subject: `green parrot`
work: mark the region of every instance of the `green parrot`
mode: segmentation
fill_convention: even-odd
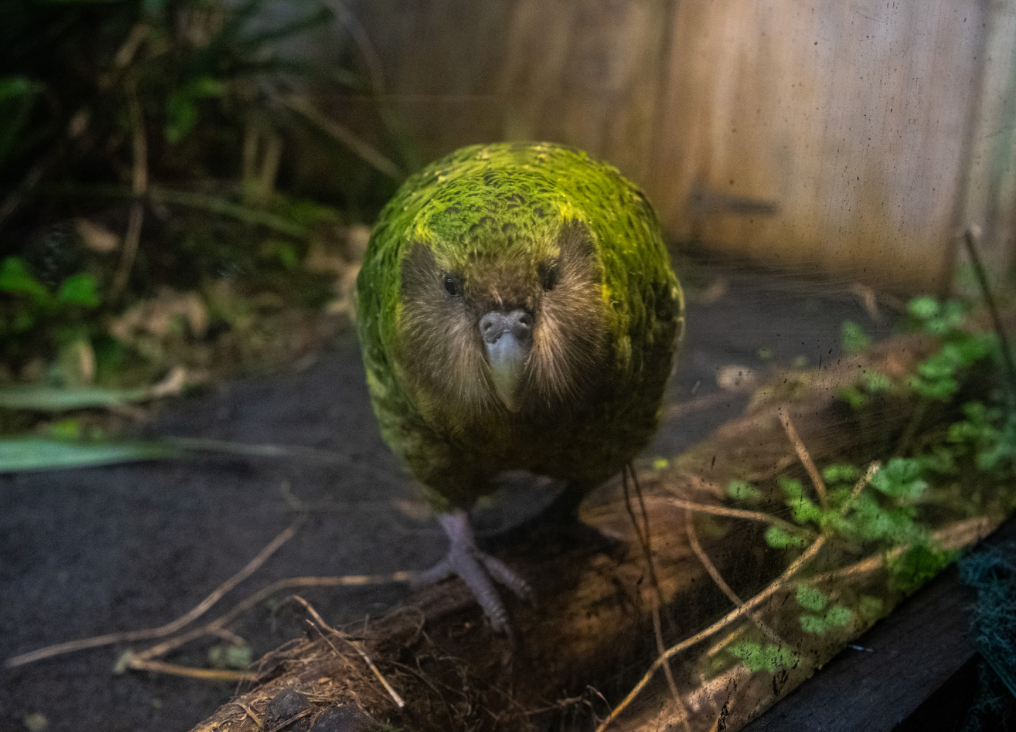
[[[643,194],[609,165],[593,161],[581,151],[550,143],[502,143],[462,148],[408,178],[382,212],[373,231],[357,281],[356,316],[368,387],[383,438],[425,489],[451,544],[447,557],[417,579],[422,583],[457,575],[466,582],[497,632],[510,632],[508,615],[494,583],[530,599],[529,585],[509,567],[476,548],[466,509],[492,489],[499,474],[520,470],[564,481],[576,507],[584,494],[622,469],[649,441],[657,426],[665,387],[684,324],[683,295],[670,263],[657,218]]]

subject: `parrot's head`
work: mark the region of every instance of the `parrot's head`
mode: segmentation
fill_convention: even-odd
[[[544,411],[566,407],[594,384],[606,334],[601,262],[591,232],[580,220],[543,210],[549,206],[527,205],[523,192],[502,190],[496,201],[470,206],[468,201],[447,205],[420,230],[424,235],[408,242],[401,264],[399,336],[402,367],[424,402],[435,408],[468,418],[513,414],[535,416]]]

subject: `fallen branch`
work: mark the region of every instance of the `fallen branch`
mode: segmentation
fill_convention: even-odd
[[[750,672],[731,651],[733,638],[755,639],[754,617],[784,638],[787,625],[778,613],[798,607],[793,597],[800,581],[814,587],[841,564],[860,565],[838,542],[791,525],[809,544],[788,557],[761,544],[762,526],[786,523],[785,519],[723,506],[723,488],[733,478],[751,480],[782,506],[776,478],[801,457],[774,409],[794,397],[786,413],[813,467],[851,456],[882,456],[908,421],[910,404],[901,399],[880,406],[878,439],[859,430],[833,402],[836,389],[853,381],[860,368],[873,368],[899,379],[936,345],[928,339],[906,338],[851,359],[843,368],[802,375],[790,387],[782,380],[754,396],[749,411],[661,470],[638,471],[642,502],[618,480],[593,497],[582,509],[583,528],[571,529],[538,528],[499,557],[526,573],[540,604],[535,608],[507,599],[522,645],[515,651],[485,623],[467,589],[457,580],[420,590],[394,614],[348,630],[406,704],[400,709],[371,672],[330,635],[296,641],[262,661],[259,683],[195,729],[254,732],[275,696],[295,691],[314,702],[314,716],[333,706],[351,705],[370,716],[408,731],[522,729],[557,724],[588,725],[594,710],[603,714],[601,729],[629,732],[654,720],[663,728],[670,723],[705,732],[720,719],[732,730],[812,673],[812,651],[820,662],[829,657],[831,646],[794,647],[802,663],[776,684],[774,674]],[[983,517],[976,525],[937,527],[955,542],[972,542],[999,517]],[[853,566],[847,580],[865,590],[886,584],[869,565]],[[686,530],[686,511],[712,518],[695,532]],[[873,464],[853,489],[858,497],[878,468]],[[835,642],[846,642],[860,625],[843,629]],[[618,705],[607,712],[597,699],[601,696]],[[205,631],[228,630],[228,617]],[[705,642],[723,639],[724,654]],[[886,611],[903,595],[886,596]],[[732,591],[734,587],[754,587],[750,595]],[[669,668],[673,682],[663,683],[663,668]],[[883,562],[881,554],[861,562]]]

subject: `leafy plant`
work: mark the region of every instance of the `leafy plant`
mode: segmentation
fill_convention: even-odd
[[[781,645],[751,641],[745,641],[732,645],[727,649],[729,653],[740,660],[751,672],[766,671],[774,673],[782,669],[795,667],[799,662],[799,658],[793,650]]]
[[[941,347],[918,364],[912,379],[893,379],[874,370],[862,371],[853,385],[838,395],[859,410],[881,395],[908,400],[914,416],[897,442],[896,454],[865,470],[846,461],[825,465],[814,489],[791,475],[776,478],[778,490],[765,492],[744,480],[730,480],[725,493],[733,500],[754,502],[770,514],[764,538],[771,550],[799,552],[809,545],[830,558],[866,557],[854,566],[865,580],[844,584],[834,584],[835,570],[806,579],[799,566],[792,580],[779,580],[794,589],[795,605],[789,618],[776,617],[770,629],[748,630],[752,638],[725,649],[751,672],[765,671],[776,674],[796,663],[796,657],[758,637],[760,632],[769,638],[798,628],[813,640],[803,641],[802,648],[821,646],[820,636],[829,636],[834,645],[856,628],[872,623],[884,614],[887,600],[864,593],[869,569],[880,566],[887,574],[886,597],[913,592],[953,560],[957,551],[945,549],[936,538],[950,520],[958,528],[971,517],[1001,517],[1016,507],[1011,481],[1016,471],[1016,407],[983,379],[987,362],[1001,361],[1000,337],[967,330],[967,308],[959,303],[942,303],[922,296],[909,303],[910,325],[939,340]],[[849,352],[868,347],[869,339],[856,323],[843,323],[843,349]],[[931,425],[918,437],[917,432],[934,402],[941,403],[934,415],[962,415],[952,423]],[[983,400],[958,404],[958,394],[989,393]]]
[[[202,332],[217,337],[230,330],[253,351],[272,336],[256,333],[265,313],[243,301],[314,311],[348,294],[339,290],[340,271],[304,266],[313,247],[343,256],[342,216],[336,206],[313,201],[286,181],[282,152],[296,134],[319,157],[335,159],[336,181],[358,179],[362,192],[328,200],[368,213],[385,199],[401,174],[400,166],[355,134],[321,135],[322,125],[342,126],[315,108],[307,92],[370,94],[378,89],[361,38],[342,50],[341,65],[313,63],[297,42],[333,23],[349,24],[349,11],[335,13],[319,0],[180,0],[78,0],[62,3],[8,0],[0,8],[0,176],[0,223],[8,256],[0,272],[0,380],[57,377],[71,352],[90,349],[96,375],[107,379],[123,363],[138,372],[119,383],[148,383],[166,371],[180,344],[119,338],[106,325],[165,289],[203,297],[212,322]],[[75,232],[80,224],[105,231],[106,241],[96,248]],[[383,145],[394,120],[386,111],[374,126]],[[230,297],[212,295],[225,280]],[[246,318],[219,316],[246,308]],[[153,212],[160,216],[160,226],[151,226]],[[71,232],[66,236],[49,236],[56,229]],[[360,200],[377,190],[378,200]]]
[[[848,320],[844,320],[841,326],[841,340],[844,351],[849,354],[861,352],[869,347],[871,343],[871,339],[858,324]]]
[[[101,302],[94,277],[89,273],[81,272],[65,277],[53,291],[40,281],[21,258],[12,256],[0,261],[0,341],[9,358],[29,349],[37,351],[53,350],[77,342],[90,342],[92,329],[85,324],[87,317],[100,306]]]
[[[800,536],[792,534],[777,526],[769,526],[764,533],[765,542],[773,548],[782,549],[804,546],[805,542],[804,538]]]
[[[913,392],[926,399],[944,401],[952,397],[958,390],[963,373],[972,366],[988,357],[996,347],[994,334],[971,332],[961,329],[967,312],[965,307],[959,302],[940,303],[932,298],[920,297],[910,302],[908,309],[911,319],[919,329],[941,338],[943,342],[941,350],[919,364],[915,375],[910,378],[908,385]]]
[[[149,390],[119,387],[153,383],[178,363],[199,371],[224,361],[255,361],[276,342],[301,347],[291,325],[345,299],[357,248],[347,245],[340,206],[368,212],[383,202],[402,173],[400,167],[356,134],[321,135],[322,125],[342,126],[314,108],[307,91],[371,93],[379,89],[369,74],[369,49],[351,43],[337,63],[313,65],[305,54],[305,34],[350,21],[348,10],[335,15],[321,0],[142,0],[50,2],[11,0],[0,4],[0,227],[5,245],[0,264],[0,382],[32,382],[0,387],[0,434],[23,436],[0,441],[0,471],[15,465],[41,467],[180,454],[179,446],[115,445],[76,429],[92,419],[67,418],[40,438],[41,403],[59,412],[122,405]],[[317,203],[289,180],[283,152],[296,135],[316,155],[333,161],[339,195]],[[378,144],[387,145],[392,115],[380,114]],[[320,253],[317,269],[309,265],[311,250]],[[361,190],[341,188],[355,178]]]
[[[852,618],[852,613],[847,607],[830,603],[828,597],[818,589],[801,583],[797,588],[796,599],[799,606],[808,611],[800,615],[799,620],[802,630],[808,633],[824,634],[831,629],[843,627],[849,624]]]
[[[961,452],[972,457],[977,468],[999,479],[1011,477],[1016,467],[1016,411],[997,406],[990,407],[981,402],[968,402],[963,407],[964,419],[949,426],[948,438]]]
[[[0,264],[0,291],[16,297],[24,296],[30,305],[41,312],[52,312],[66,307],[79,306],[95,309],[100,303],[100,298],[97,292],[94,277],[87,273],[80,273],[67,277],[60,285],[55,293],[51,293],[34,275],[22,259],[15,257],[7,257]]]
[[[855,384],[838,390],[837,396],[848,403],[851,407],[857,409],[867,404],[871,397],[894,391],[894,385],[889,377],[870,368],[862,369]],[[843,350],[849,354],[858,353],[868,348],[871,343],[871,339],[859,325],[849,320],[844,320],[841,327],[841,340]]]

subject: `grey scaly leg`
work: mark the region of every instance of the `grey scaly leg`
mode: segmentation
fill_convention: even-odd
[[[499,560],[479,550],[476,546],[467,512],[461,508],[439,515],[439,521],[450,541],[449,553],[432,568],[418,575],[412,583],[416,586],[439,581],[455,574],[464,581],[489,619],[495,632],[511,634],[508,614],[492,580],[504,586],[522,599],[532,600],[532,592],[526,581]]]

